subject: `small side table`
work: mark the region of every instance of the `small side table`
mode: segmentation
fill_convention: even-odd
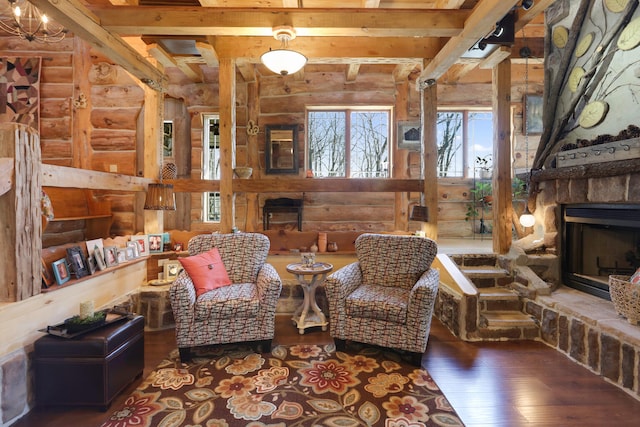
[[[299,334],[303,334],[306,328],[317,326],[321,326],[323,331],[326,331],[328,323],[324,314],[317,304],[315,292],[317,287],[323,283],[327,274],[333,269],[333,265],[328,263],[318,262],[311,265],[306,265],[302,263],[295,263],[287,265],[286,270],[295,276],[303,290],[304,298],[304,302],[296,311],[292,319],[299,331]],[[304,276],[312,276],[309,280]]]

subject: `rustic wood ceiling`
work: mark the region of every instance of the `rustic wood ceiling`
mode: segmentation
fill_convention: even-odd
[[[260,64],[260,55],[269,49],[280,47],[272,35],[273,27],[288,25],[295,29],[297,36],[288,46],[308,56],[310,64],[344,64],[353,79],[362,64],[385,64],[394,66],[394,77],[405,78],[417,69],[419,83],[437,80],[452,69],[458,74],[468,72],[478,67],[491,67],[506,58],[519,61],[519,47],[526,45],[534,50],[533,57],[543,57],[544,23],[541,12],[555,0],[536,0],[533,7],[526,11],[521,8],[521,0],[207,0],[70,0],[66,2],[51,0],[29,0],[48,14],[139,78],[157,88],[165,83],[164,69],[176,67],[192,81],[204,81],[202,67],[217,66],[219,58],[234,58],[243,78],[250,80],[265,70]],[[468,55],[479,40],[492,33],[497,22],[513,9],[515,13],[516,42],[512,45],[495,47],[489,55]]]

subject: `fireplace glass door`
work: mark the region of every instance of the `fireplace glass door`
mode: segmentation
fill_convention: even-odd
[[[631,205],[569,205],[563,206],[563,279],[567,285],[603,298],[609,299],[608,282],[609,275],[631,275],[640,265],[640,207]]]

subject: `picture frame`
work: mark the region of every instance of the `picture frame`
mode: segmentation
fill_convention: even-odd
[[[90,275],[91,275],[95,274],[98,269],[97,263],[95,258],[92,254],[92,252],[88,252],[92,255],[87,256],[87,262],[89,269]]]
[[[265,161],[266,167],[265,172],[268,174],[298,174],[298,129],[297,125],[265,125]]]
[[[44,260],[45,259],[41,259],[42,274],[42,285],[46,288],[47,288],[54,284],[55,279],[52,275],[52,274]]]
[[[105,263],[107,267],[112,267],[118,265],[117,253],[118,249],[118,248],[114,246],[109,246],[104,248],[104,257]]]
[[[79,278],[90,275],[88,264],[85,255],[80,246],[74,246],[66,249],[68,264],[69,269],[71,274],[75,274],[76,278]]]
[[[149,255],[149,242],[148,235],[134,235],[136,236],[131,236],[131,241],[133,241],[137,243],[138,247],[138,252],[137,257],[141,256],[145,256]]]
[[[128,260],[132,260],[137,258],[136,254],[137,252],[137,243],[133,242],[129,242],[125,248],[126,254],[126,259]]]
[[[103,251],[104,247],[104,243],[102,237],[97,239],[88,240],[85,242],[87,250],[87,254],[91,254],[96,247],[101,251]]]
[[[173,246],[173,251],[178,252],[183,251],[183,244],[179,242],[175,242]]]
[[[94,259],[95,259],[98,270],[102,271],[106,269],[107,267],[104,257],[104,252],[96,248],[93,252]]]
[[[164,272],[164,280],[170,281],[174,281],[177,277],[182,268],[180,261],[165,261],[163,272]]]
[[[124,248],[118,248],[117,251],[117,258],[118,264],[123,263],[127,261],[127,250]]]
[[[148,237],[148,243],[149,253],[162,253],[163,251],[164,242],[164,238],[162,234],[149,234]]]
[[[52,263],[52,268],[55,278],[57,285],[61,285],[67,282],[70,278],[70,274],[66,258],[62,258]]]
[[[532,135],[541,134],[543,129],[542,115],[543,109],[543,97],[539,95],[526,94],[523,107],[526,114],[523,114],[523,134],[527,134]]]
[[[397,133],[397,145],[399,149],[406,149],[416,151],[420,151],[421,147],[421,126],[420,121],[399,121],[397,125],[398,128]]]

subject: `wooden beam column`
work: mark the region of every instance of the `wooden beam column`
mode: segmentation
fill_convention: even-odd
[[[219,70],[219,94],[220,116],[220,186],[221,210],[220,233],[230,233],[235,223],[235,196],[233,190],[233,170],[235,161],[236,97],[236,85],[235,60],[231,58],[221,58]]]
[[[509,60],[504,60],[493,68],[492,74],[493,90],[493,136],[494,140],[493,147],[493,206],[493,251],[499,254],[504,254],[508,252],[511,246],[512,238],[512,230],[511,226],[512,212],[511,165],[510,109],[511,101],[511,65]]]
[[[422,167],[424,183],[423,191],[424,203],[428,210],[429,221],[422,224],[422,229],[429,238],[437,241],[438,233],[438,197],[437,160],[438,156],[437,143],[437,86],[435,80],[427,80],[425,83],[420,85],[421,93],[421,122],[422,148],[423,152]]]
[[[91,134],[93,126],[91,123],[91,113],[92,109],[91,94],[91,86],[89,75],[92,65],[90,47],[78,37],[74,37],[73,72],[73,78],[74,84],[72,104],[73,118],[72,122],[73,130],[72,144],[73,167],[84,169],[92,169],[92,165],[93,151],[91,143]]]

